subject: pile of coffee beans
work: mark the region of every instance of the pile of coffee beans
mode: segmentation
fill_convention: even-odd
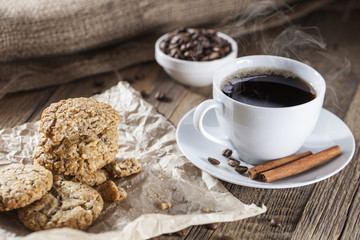
[[[216,31],[209,29],[181,28],[169,33],[167,37],[160,43],[160,49],[166,54],[170,56],[178,59],[194,61],[209,61],[217,59],[222,58],[229,54],[232,50],[231,45],[227,40],[222,38],[218,36]]]

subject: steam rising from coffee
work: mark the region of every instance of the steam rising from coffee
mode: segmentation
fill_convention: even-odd
[[[316,27],[304,27],[292,25],[283,30],[273,41],[266,41],[263,39],[261,48],[264,54],[283,56],[298,60],[307,64],[313,67],[322,74],[327,84],[327,93],[325,102],[326,108],[339,108],[338,98],[336,94],[336,90],[334,86],[336,81],[341,81],[344,77],[350,73],[351,67],[350,61],[344,57],[340,57],[332,54],[326,47],[326,43],[321,35],[320,30]]]
[[[311,66],[321,73],[327,84],[327,92],[324,104],[330,111],[335,108],[339,108],[339,99],[336,93],[336,85],[341,84],[341,80],[345,78],[351,71],[351,64],[349,60],[342,56],[332,54],[322,36],[318,27],[305,27],[293,24],[291,20],[292,7],[287,3],[291,1],[279,0],[265,0],[263,1],[248,2],[241,7],[247,9],[244,11],[246,15],[237,16],[227,20],[234,27],[238,28],[237,32],[244,37],[238,39],[240,55],[264,54],[282,56],[298,60]],[[278,30],[268,31],[265,30],[277,25],[286,26],[277,36],[270,36],[272,33]],[[247,47],[251,44],[256,44],[256,52],[248,52]]]

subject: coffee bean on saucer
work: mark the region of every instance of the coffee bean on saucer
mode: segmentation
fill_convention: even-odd
[[[230,149],[224,149],[222,153],[222,155],[228,158],[229,157],[232,155],[232,150]]]
[[[230,166],[235,167],[240,165],[240,161],[230,157],[227,159],[227,162]]]
[[[234,170],[240,174],[244,173],[249,169],[245,166],[236,166],[235,165]]]
[[[214,158],[210,157],[208,157],[208,161],[212,164],[215,165],[219,165],[220,163],[220,161]]]
[[[279,218],[272,218],[270,222],[270,225],[273,227],[281,227],[281,222]]]

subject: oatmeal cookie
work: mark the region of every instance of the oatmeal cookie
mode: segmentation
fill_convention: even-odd
[[[71,99],[63,100],[52,104],[43,111],[40,123],[40,128],[39,132],[43,132],[45,136],[51,139],[55,145],[59,144],[64,138],[71,139],[77,139],[80,135],[84,135],[88,136],[93,134],[97,135],[102,133],[106,129],[112,126],[117,126],[120,121],[120,116],[110,105],[90,98],[69,98]]]
[[[95,188],[101,194],[102,198],[106,201],[110,201],[114,202],[122,200],[126,198],[127,197],[127,193],[124,188],[118,187],[117,187],[115,183],[111,180],[109,180]]]
[[[116,178],[122,177],[126,177],[132,175],[141,171],[141,164],[134,158],[130,158],[122,161],[115,161],[105,166],[105,169],[111,177]]]
[[[57,174],[75,175],[92,173],[114,160],[118,150],[118,135],[117,126],[120,121],[120,115],[109,105],[98,101],[94,99],[84,98],[73,98],[54,103],[44,110],[41,118],[39,130],[39,140],[35,150],[34,156],[36,164],[44,166],[50,170]]]
[[[117,151],[112,151],[106,152],[102,155],[97,157],[94,154],[91,158],[87,159],[80,158],[76,159],[70,159],[55,157],[51,154],[41,151],[41,146],[37,146],[35,151],[34,160],[34,164],[42,166],[57,174],[73,175],[82,175],[91,174],[95,172],[99,169],[105,166],[105,165],[114,161],[117,153]]]
[[[85,184],[69,181],[58,180],[54,182],[53,188],[43,198],[24,208],[18,209],[18,215],[21,222],[30,230],[35,231],[57,228],[66,227],[77,229],[83,229],[88,226],[90,226],[99,215],[103,208],[103,200],[100,194],[96,190]]]
[[[46,137],[44,133],[40,132],[39,135],[39,139],[37,147],[35,151],[35,156],[41,153],[45,153],[49,154],[55,158],[70,159],[89,159],[102,156],[105,152],[113,152],[117,153],[118,149],[118,134],[117,127],[111,127],[113,128],[105,129],[101,134],[83,135],[80,131],[78,138],[73,139],[69,139],[65,138],[59,144],[55,144],[51,139]]]
[[[107,181],[108,177],[108,175],[106,171],[102,169],[100,169],[95,172],[90,174],[77,175],[72,178],[73,181],[85,183],[89,185],[90,186],[96,186],[101,184]]]
[[[0,171],[0,211],[6,211],[26,206],[43,197],[51,188],[53,184],[53,177],[51,172],[44,168],[40,166],[27,165],[17,164],[12,164],[7,168]]]

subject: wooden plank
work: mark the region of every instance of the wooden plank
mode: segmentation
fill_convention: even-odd
[[[162,236],[158,239],[219,239],[225,235],[238,239],[332,239],[336,238],[347,239],[360,239],[360,222],[358,217],[360,213],[360,182],[359,143],[355,156],[351,163],[341,172],[331,178],[317,184],[293,189],[273,190],[250,188],[235,185],[223,182],[224,186],[243,202],[249,204],[254,203],[258,205],[265,204],[269,210],[264,214],[236,222],[223,223],[215,230],[208,230],[203,226],[195,226],[188,229],[186,236]],[[39,119],[41,111],[51,103],[69,97],[90,96],[96,92],[101,92],[127,78],[135,78],[136,74],[145,74],[144,79],[137,80],[130,85],[139,90],[146,90],[150,95],[146,100],[153,105],[176,126],[185,113],[204,100],[211,97],[211,87],[203,88],[193,88],[185,87],[174,82],[154,61],[111,73],[89,77],[62,86],[9,95],[0,100],[0,127],[9,127],[28,121],[34,121]],[[349,74],[329,82],[329,86],[336,92],[337,107],[328,96],[324,105],[344,120],[352,130],[358,143],[360,139],[360,99],[359,72],[360,62],[359,34],[354,29],[358,28],[360,21],[351,20],[351,24],[336,23],[338,14],[324,14],[313,15],[299,22],[312,26],[316,23],[325,37],[330,49],[335,56],[344,56],[348,54],[354,70]],[[172,98],[172,102],[160,102],[154,97],[157,90],[165,90]],[[253,46],[245,44],[240,55],[260,53]],[[282,222],[282,227],[271,227],[270,220],[277,216]],[[327,66],[320,62],[321,70],[326,74]],[[358,18],[354,14],[350,14],[350,19]]]
[[[0,100],[0,128],[4,128],[11,127],[24,123],[31,119],[35,111],[37,110],[38,106],[43,104],[52,94],[56,89],[54,86],[49,88],[43,89],[25,92],[10,94],[6,95],[5,97]]]
[[[357,149],[355,156],[347,167],[339,173],[327,180],[317,184],[306,206],[302,217],[293,235],[293,239],[300,239],[304,238],[313,239],[333,239],[341,237],[341,235],[348,236],[355,234],[360,234],[360,227],[355,232],[351,232],[357,224],[358,219],[357,210],[353,207],[350,211],[350,206],[355,206],[359,205],[359,196],[360,172],[359,147],[359,143],[357,143]],[[358,124],[360,120],[360,87],[359,85],[354,99],[350,106],[348,113],[345,120],[355,135],[357,141],[360,141],[360,130]],[[343,238],[347,240],[352,238]]]
[[[123,70],[118,72],[114,72],[103,74],[101,74],[81,79],[65,84],[59,86],[53,91],[51,96],[38,109],[37,113],[32,115],[34,116],[29,121],[35,121],[40,119],[42,111],[52,103],[56,102],[60,100],[75,97],[89,97],[95,94],[101,93],[115,85],[120,81],[130,80],[134,81],[132,84],[135,84],[135,75],[139,73],[140,65],[138,65]],[[140,81],[146,82],[146,77]]]
[[[345,224],[345,226],[341,234],[341,239],[345,240],[350,239],[360,239],[360,217],[359,219],[360,213],[360,182],[359,178],[360,168],[359,148],[360,134],[360,124],[359,126],[360,118],[360,84],[357,89],[357,93],[354,98],[354,100],[350,106],[348,113],[346,116],[345,121],[352,130],[358,144],[357,151],[356,155],[353,160],[357,162],[356,169],[353,170],[358,173],[358,177],[356,179],[352,179],[353,183],[352,184],[356,187],[355,194],[350,204],[349,210],[347,214],[347,218]]]
[[[359,185],[360,187],[359,183],[357,186],[356,195],[355,195],[349,210],[348,217],[345,223],[345,228],[344,228],[342,233],[341,234],[341,239],[343,240],[356,239],[360,239],[360,230],[359,232],[360,226],[360,217],[359,219],[360,213],[360,192]]]
[[[131,86],[140,92],[143,91],[150,94],[153,90],[155,88],[159,73],[163,70],[162,69],[159,65],[154,62],[148,62],[150,63],[146,63],[139,65],[139,68],[137,68],[137,72],[134,74],[136,75],[144,77],[138,81],[134,82]]]
[[[171,114],[168,119],[176,126],[177,126],[179,122],[186,113],[199,104],[203,101],[209,98],[209,95],[211,95],[211,87],[206,87],[201,89],[206,92],[202,94],[199,90],[199,92],[188,90],[184,92],[183,97],[179,98],[179,102],[174,110]]]
[[[236,239],[289,239],[293,237],[295,239],[332,239],[340,236],[344,223],[345,223],[349,207],[356,191],[358,183],[347,179],[349,173],[351,178],[358,179],[358,170],[349,165],[350,172],[339,174],[327,180],[317,184],[294,189],[282,190],[264,190],[254,189],[233,185],[226,185],[242,202],[249,203],[264,204],[268,207],[268,211],[262,215],[237,222],[224,224],[211,234],[211,239],[217,239],[226,234]],[[348,111],[349,104],[356,94],[356,88],[359,81],[354,77],[354,73],[343,71],[336,76],[328,77],[335,72],[328,71],[330,66],[320,62],[316,65],[320,69],[327,79],[329,88],[325,106],[338,115],[343,118]],[[193,226],[185,239],[209,239],[209,233],[198,226]],[[355,229],[359,221],[355,221],[357,215],[356,202],[355,202],[352,215],[353,220],[349,221],[349,229]],[[281,221],[283,226],[279,228],[270,227],[270,219],[277,216]],[[336,36],[329,46],[335,46],[342,43],[345,36],[340,37]],[[332,25],[328,23],[326,31],[327,39],[332,39],[333,29]],[[341,57],[344,53],[344,49],[338,49],[334,48],[332,53],[334,57]],[[334,225],[333,221],[334,217],[339,217],[341,223]],[[182,117],[176,111],[173,115],[176,120]],[[311,24],[320,21],[319,19],[310,19]],[[244,49],[248,52],[256,53],[251,46],[250,49]],[[357,60],[354,57],[358,56],[355,51],[351,60]],[[345,191],[349,191],[348,195],[344,197],[342,194]],[[336,18],[332,15],[326,19],[333,18],[332,23]],[[333,192],[328,190],[333,188],[338,189]],[[304,220],[304,216],[314,219],[308,219]],[[328,201],[331,206],[327,207]],[[336,201],[339,197],[341,201]],[[306,205],[305,213],[303,212]],[[256,200],[253,196],[257,196]],[[179,116],[175,117],[177,113]],[[314,228],[311,227],[315,224]]]
[[[359,159],[359,144],[357,144],[355,156],[347,167],[339,173],[327,180],[317,184],[305,208],[302,216],[293,235],[292,239],[334,239],[338,238],[347,239],[358,239],[353,236],[359,236],[358,210],[356,208],[359,204],[360,164]],[[360,76],[358,68],[352,68],[352,72],[345,74],[340,74],[329,82],[330,91],[327,93],[335,92],[336,101],[338,105],[335,105],[333,99],[327,99],[324,105],[338,116],[345,119],[345,121],[352,130],[357,141],[360,139],[359,123],[360,119],[359,105],[360,91],[359,84]],[[359,45],[354,43],[360,41],[359,34],[355,34],[356,30],[360,26],[359,21],[351,21],[352,24],[347,24],[339,23],[336,19],[336,13],[328,13],[311,17],[318,22],[323,34],[329,39],[332,50],[336,52],[337,56],[346,56],[355,67],[359,65],[358,55],[360,51]],[[353,51],[346,51],[351,48]]]
[[[339,238],[345,223],[350,205],[353,199],[357,186],[353,179],[358,179],[359,175],[358,166],[358,161],[352,161],[342,172],[324,181],[317,184],[305,208],[302,216],[293,234],[293,239],[335,239]]]
[[[229,190],[241,201],[247,204],[251,204],[253,203],[259,206],[263,204],[267,207],[267,213],[251,218],[245,219],[239,222],[227,223],[224,227],[223,233],[228,233],[236,239],[289,239],[295,228],[304,207],[313,188],[313,185],[292,189],[287,189],[275,190],[251,188],[233,185]],[[281,227],[272,227],[270,223],[272,218],[279,218],[282,225]]]
[[[94,93],[101,92],[103,88],[106,88],[110,86],[115,84],[117,80],[113,72],[109,74],[105,74],[94,76],[93,77],[79,80],[69,83],[58,86],[49,98],[38,107],[38,111],[28,121],[36,121],[40,119],[42,111],[52,103],[65,99],[75,97],[88,97],[94,94]],[[102,81],[102,86],[98,86],[97,81]]]

